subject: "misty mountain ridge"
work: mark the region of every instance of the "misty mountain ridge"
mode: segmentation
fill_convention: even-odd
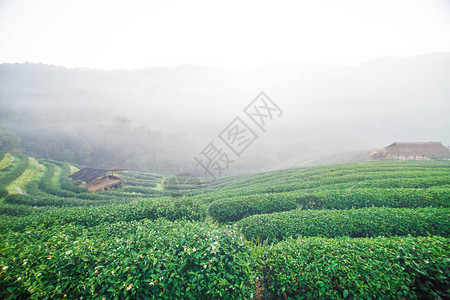
[[[270,123],[266,133],[261,133],[259,138],[236,163],[245,165],[239,171],[271,168],[322,155],[329,155],[349,151],[384,147],[394,141],[441,141],[446,145],[450,145],[448,116],[450,112],[450,84],[450,53],[436,53],[405,58],[388,57],[366,62],[356,67],[324,64],[301,64],[289,62],[274,64],[246,71],[239,71],[218,67],[202,67],[185,65],[174,68],[155,67],[138,70],[119,70],[109,71],[80,68],[71,69],[42,64],[0,64],[0,107],[2,111],[0,125],[4,128],[21,128],[22,135],[27,130],[25,125],[16,124],[20,118],[13,114],[31,114],[35,123],[73,130],[78,134],[88,134],[89,129],[112,121],[116,115],[130,119],[134,127],[144,126],[155,134],[160,134],[168,151],[164,158],[182,164],[198,153],[226,127],[262,91],[283,109],[284,115]]]

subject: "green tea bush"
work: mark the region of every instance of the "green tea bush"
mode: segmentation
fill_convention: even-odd
[[[6,214],[0,214],[0,239],[2,233],[10,232],[13,227],[17,224],[17,220],[22,217],[18,216],[13,216]]]
[[[145,220],[139,222],[117,223],[88,228],[71,225],[57,226],[50,229],[37,228],[33,231],[3,235],[0,240],[0,298],[43,299],[103,299],[251,299],[254,292],[254,285],[252,273],[250,269],[250,250],[243,238],[238,232],[209,223],[171,222],[162,220],[155,222]]]
[[[161,194],[161,191],[153,189],[154,188],[144,187],[134,186],[124,187],[123,191],[128,192],[139,193],[147,195]]]
[[[293,210],[298,207],[305,209],[345,209],[371,207],[373,206],[380,207],[408,208],[421,207],[450,207],[450,193],[446,188],[420,189],[410,189],[402,188],[392,189],[370,188],[361,188],[359,189],[333,190],[312,190],[281,193],[262,194],[251,196],[246,196],[236,197],[229,199],[220,199],[215,201],[210,205],[209,214],[214,218],[221,222],[230,222],[237,221],[245,217],[258,214],[270,213]]]
[[[40,180],[38,185],[40,190],[44,191],[46,193],[58,196],[65,197],[72,197],[76,196],[76,193],[72,191],[65,190],[57,186],[56,187],[52,181],[52,180],[55,174],[55,168],[56,168],[55,164],[45,163],[47,164],[45,164],[47,168],[45,173]]]
[[[24,230],[28,227],[35,227],[42,226],[46,228],[57,225],[74,224],[86,226],[90,227],[106,223],[113,223],[121,221],[132,221],[144,219],[149,219],[154,220],[160,218],[164,218],[168,220],[176,220],[180,219],[193,220],[203,220],[206,214],[206,210],[203,204],[199,202],[184,198],[173,199],[167,198],[162,198],[158,199],[151,199],[135,201],[128,204],[123,204],[105,205],[97,207],[79,207],[63,209],[55,209],[38,214],[25,217],[19,220],[12,230]]]
[[[152,195],[144,195],[128,192],[124,192],[123,190],[117,189],[115,190],[109,190],[96,192],[95,195],[101,196],[106,198],[123,199],[132,199],[141,198],[146,197],[144,198],[151,197],[155,197],[159,196],[158,194]]]
[[[380,206],[403,208],[426,207],[430,206],[435,207],[450,207],[450,193],[435,189],[429,189],[391,188],[385,189],[383,188],[361,188],[357,189],[333,190],[322,190],[303,193],[303,196],[300,192],[296,197],[299,205],[305,208],[320,209],[339,209],[360,208],[373,206],[382,207]]]
[[[251,215],[278,212],[290,210],[297,208],[297,204],[295,199],[288,199],[281,197],[279,197],[275,194],[267,194],[263,195],[259,195],[242,197],[237,197],[229,199],[224,199],[213,202],[209,207],[208,210],[209,215],[220,222],[234,222]]]
[[[64,207],[87,206],[98,206],[110,204],[127,203],[134,201],[134,199],[113,199],[97,200],[95,201],[76,198],[65,198],[59,197],[52,195],[38,196],[34,196],[18,194],[13,194],[6,196],[5,203],[24,205],[39,207],[47,206],[58,207]]]
[[[368,208],[344,210],[295,210],[286,212],[252,216],[239,221],[237,225],[249,240],[262,240],[277,241],[292,237],[312,236],[331,237],[347,236],[352,237],[403,236],[411,235],[416,236],[439,235],[450,238],[450,208],[419,208],[415,209],[395,208],[380,208],[374,207]]]
[[[5,198],[8,194],[8,192],[6,188],[5,187],[1,187],[0,185],[0,198]]]
[[[392,172],[385,171],[371,172],[360,172],[354,171],[342,176],[331,176],[325,172],[321,177],[315,176],[298,176],[294,173],[283,171],[273,172],[273,176],[269,178],[257,178],[253,177],[240,179],[238,178],[235,182],[228,185],[219,194],[223,193],[225,198],[227,193],[238,193],[241,195],[249,195],[273,192],[278,193],[283,192],[296,191],[304,189],[321,188],[337,186],[356,187],[381,187],[385,188],[394,187],[402,187],[423,188],[438,185],[450,184],[450,173],[448,169],[444,171],[434,171],[434,169],[427,171],[418,171],[411,169],[410,171]],[[261,183],[261,179],[264,179]]]
[[[34,213],[38,211],[36,208],[24,205],[13,205],[1,203],[0,206],[0,215],[15,216],[26,216]]]
[[[92,192],[79,193],[71,197],[75,197],[79,199],[92,200],[102,200],[118,198],[109,193],[111,191],[100,191],[102,192],[90,193]]]
[[[434,176],[427,173],[423,173],[422,177],[412,178],[394,178],[373,180],[363,181],[350,185],[354,188],[364,188],[362,187],[375,188],[427,188],[435,186],[447,185],[450,184],[450,173],[447,172],[447,176]]]
[[[123,173],[123,177],[128,178],[134,178],[138,179],[145,180],[153,181],[158,180],[158,181],[164,178],[163,176],[159,174],[144,173],[129,171]]]
[[[449,291],[450,269],[450,239],[441,237],[396,237],[394,238],[362,238],[358,239],[344,238],[333,239],[319,238],[309,238],[283,241],[261,252],[258,266],[263,299],[448,299],[450,295]]]
[[[338,178],[335,180],[328,180],[328,182],[314,181],[300,181],[295,183],[289,184],[285,182],[277,182],[273,184],[259,184],[251,182],[247,182],[246,188],[240,188],[232,189],[233,184],[225,186],[226,189],[216,191],[214,190],[208,191],[207,189],[205,194],[198,197],[207,204],[217,200],[226,199],[233,197],[259,194],[272,193],[282,194],[283,193],[294,193],[317,190],[333,190],[350,189],[373,188],[380,188],[384,189],[395,188],[428,188],[438,186],[450,185],[450,172],[446,172],[446,176],[429,175],[431,173],[417,173],[414,178],[389,178],[389,173],[384,172],[385,176],[377,179],[363,178],[359,178],[351,180],[342,180]],[[281,179],[287,177],[287,175],[280,175]]]
[[[15,159],[18,160],[16,164],[12,166],[9,166],[1,171],[0,176],[0,186],[6,187],[9,184],[20,176],[28,167],[29,162],[29,158],[27,156],[21,155],[15,155]]]
[[[323,189],[331,189],[372,187],[385,188],[427,188],[433,186],[450,184],[450,173],[448,169],[436,172],[434,168],[427,171],[418,171],[413,168],[408,171],[396,172],[383,171],[371,172],[364,172],[360,173],[355,170],[343,176],[330,176],[325,172],[321,178],[313,176],[299,176],[295,173],[301,173],[301,169],[295,172],[281,171],[273,172],[269,179],[264,177],[259,179],[254,177],[246,178],[238,178],[232,183],[227,185],[221,190],[214,194],[215,197],[228,198],[229,194],[241,196],[268,193],[278,193],[320,188]]]
[[[157,183],[149,181],[143,180],[133,180],[127,179],[125,180],[125,184],[126,186],[141,187],[156,187],[157,185]]]
[[[70,175],[71,171],[70,166],[66,163],[61,163],[60,166],[61,166],[61,170],[60,185],[63,190],[65,190],[76,193],[84,193],[88,192],[86,188],[78,186],[73,185],[71,181],[68,176]]]

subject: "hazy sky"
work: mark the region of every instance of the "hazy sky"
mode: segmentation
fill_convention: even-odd
[[[192,64],[208,66],[220,65],[226,67],[242,69],[283,61],[354,64],[384,56],[409,56],[426,53],[450,51],[450,0],[433,0],[315,1],[252,1],[238,0],[216,1],[208,0],[180,1],[172,0],[150,1],[107,1],[85,0],[68,1],[52,0],[0,0],[0,62],[37,62],[74,67],[83,67],[109,69],[124,68],[140,68],[148,66],[176,66],[182,64]]]

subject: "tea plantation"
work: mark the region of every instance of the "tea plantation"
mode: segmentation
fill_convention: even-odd
[[[0,299],[281,299],[450,299],[450,161],[412,161],[402,162],[380,161],[290,169],[210,180],[202,178],[176,177],[130,171],[122,172],[125,188],[89,194],[86,189],[72,185],[68,176],[82,167],[62,162],[33,158],[22,155],[0,153]]]

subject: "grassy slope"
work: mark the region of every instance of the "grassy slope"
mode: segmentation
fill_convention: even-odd
[[[220,178],[210,184],[202,185],[200,189],[188,189],[182,191],[188,194],[211,203],[210,199],[214,200],[222,198],[227,198],[238,194],[247,195],[267,193],[270,189],[279,187],[285,184],[296,184],[313,182],[320,179],[324,176],[328,179],[333,178],[341,178],[344,176],[351,176],[354,174],[376,174],[385,176],[381,173],[386,172],[386,179],[390,176],[398,176],[394,174],[403,170],[415,172],[423,171],[430,172],[439,172],[443,173],[450,172],[450,162],[400,162],[402,163],[381,161],[379,162],[369,162],[353,163],[303,168],[291,168],[282,170]],[[8,187],[9,193],[17,193],[16,187],[23,189],[28,182],[32,180],[39,180],[44,173],[45,167],[32,158],[30,158],[30,164],[27,170],[18,178],[11,183]],[[147,180],[144,176],[155,176],[151,173],[131,172],[132,171],[122,174],[125,179],[125,186],[127,181],[133,180],[133,176],[137,176],[138,180]],[[160,191],[164,190],[164,182],[171,178],[163,176],[159,178],[147,179],[156,183],[156,187],[150,188]],[[52,182],[55,186],[60,187],[61,168],[56,166],[54,176]],[[0,162],[0,166],[5,166],[11,163],[12,159],[12,155],[6,154],[4,159]],[[79,169],[69,165],[72,173]],[[296,190],[301,190],[303,189],[300,185]],[[310,189],[315,190],[316,186]]]
[[[0,162],[0,170],[1,170],[6,167],[8,166],[12,163],[13,159],[12,155],[11,155],[8,153],[6,153],[4,157]]]
[[[292,168],[274,171],[221,178],[209,185],[190,193],[191,194],[197,194],[203,199],[208,202],[222,198],[228,198],[232,195],[248,195],[268,193],[273,192],[278,193],[277,189],[287,184],[292,184],[294,187],[292,190],[302,190],[302,187],[296,187],[301,183],[309,183],[319,179],[318,177],[323,176],[330,179],[348,176],[361,175],[361,176],[376,174],[378,180],[399,177],[402,181],[406,176],[398,176],[402,170],[414,172],[441,172],[450,174],[450,161],[432,162],[401,162],[379,161],[369,161],[371,162],[352,163],[320,166],[304,168]],[[361,177],[358,182],[364,182],[365,178]],[[312,187],[313,191],[319,187]],[[414,173],[408,175],[414,177]],[[289,190],[283,190],[280,192],[286,192]],[[338,185],[338,189],[343,188]]]
[[[57,187],[60,187],[60,183],[59,182],[61,175],[61,168],[58,166],[55,167],[55,172],[53,177],[52,180],[53,185]]]
[[[163,177],[160,182],[157,183],[156,187],[154,187],[155,190],[162,191],[164,190],[164,182],[166,178],[167,177]]]
[[[70,169],[70,172],[73,173],[74,173],[78,171],[80,169],[72,165],[69,165]]]
[[[30,157],[29,163],[29,167],[16,179],[10,184],[8,185],[7,189],[9,194],[21,193],[18,191],[23,191],[26,185],[27,184],[32,180],[38,180],[43,175],[46,167],[38,163],[36,159]]]

